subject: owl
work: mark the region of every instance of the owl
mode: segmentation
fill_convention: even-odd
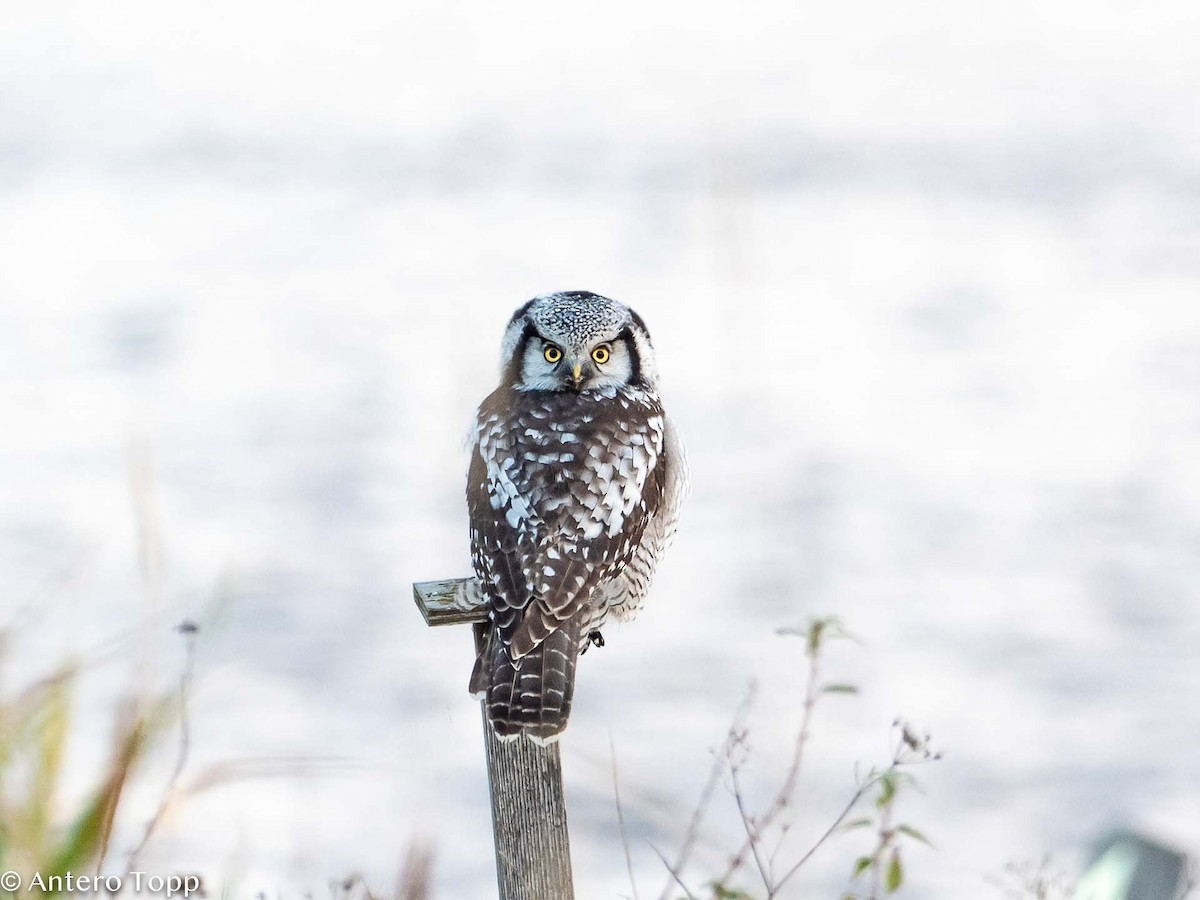
[[[649,332],[639,315],[621,303],[584,290],[538,296],[515,311],[503,336],[500,385],[480,404],[471,438],[467,491],[473,568],[489,607],[488,633],[471,677],[470,690],[484,700],[488,718],[499,739],[528,738],[541,745],[556,740],[565,728],[571,708],[577,659],[589,645],[604,645],[600,630],[609,616],[628,620],[642,604],[660,557],[672,539],[688,477],[682,450],[658,396],[658,374]]]

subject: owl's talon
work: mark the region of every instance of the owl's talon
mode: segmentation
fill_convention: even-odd
[[[599,630],[594,630],[589,632],[580,651],[580,656],[584,655],[591,646],[603,647],[605,644],[604,638]]]

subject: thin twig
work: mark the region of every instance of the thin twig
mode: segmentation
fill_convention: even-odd
[[[671,879],[682,889],[689,900],[698,900],[682,880],[677,870],[673,868],[664,855],[658,849],[653,843],[648,844],[662,862],[670,875]],[[665,894],[669,896],[669,885]]]
[[[739,768],[736,764],[731,764],[730,773],[735,801],[747,836],[747,841],[751,848],[756,865],[769,897],[773,893],[770,875],[760,853],[760,835],[746,808],[743,794],[738,776]],[[727,884],[723,880],[720,884]]]
[[[840,813],[828,828],[811,847],[775,884],[775,891],[780,890],[832,835],[841,825],[853,809],[878,780],[879,776],[875,775],[860,786]]]
[[[194,667],[197,627],[193,622],[184,622],[178,628],[185,641],[185,663],[180,679],[179,696],[180,743],[174,768],[154,814],[146,825],[140,842],[129,856],[125,872],[126,880],[133,871],[139,857],[154,833],[158,825],[178,793],[177,784],[186,765],[190,749],[190,723],[188,713],[188,703]]]
[[[809,665],[800,725],[791,763],[783,783],[768,807],[759,818],[755,837],[749,836],[733,856],[719,881],[722,885],[728,882],[745,863],[749,853],[759,854],[755,844],[782,811],[790,805],[801,772],[805,748],[807,744],[813,711],[820,692],[818,685],[820,644],[809,649]]]
[[[628,835],[621,802],[619,788],[619,781],[617,761],[612,733],[610,728],[609,735],[612,774],[613,778],[614,795],[621,839],[634,900],[640,900],[638,893],[634,874]]]
[[[707,780],[686,829],[683,842],[675,860],[674,869],[681,871],[688,861],[695,844],[703,817],[710,803],[724,765],[721,757],[714,753],[714,761]],[[669,878],[660,895],[659,900],[669,900],[671,881]],[[668,871],[673,874],[672,867],[668,865]]]
[[[779,833],[774,845],[768,857],[768,866],[773,875],[777,857],[788,837],[791,828],[794,823],[789,821],[785,821],[779,825]]]
[[[890,765],[882,771],[870,770],[841,812],[827,829],[801,858],[774,883],[774,891],[779,891],[832,835],[838,829],[858,803],[889,773],[895,774],[903,768],[940,760],[940,754],[930,751],[926,743],[914,738],[903,726],[893,751]],[[890,816],[881,827],[885,829],[890,829]],[[884,810],[885,815],[890,814],[890,808]]]
[[[721,752],[714,754],[714,760],[707,780],[688,824],[682,844],[673,867],[667,864],[668,873],[678,882],[677,872],[681,872],[689,859],[699,834],[699,828],[710,804],[726,760],[729,749],[742,729],[742,724],[753,702],[757,686],[752,681],[741,703],[735,712]],[[668,878],[658,900],[669,900],[672,879]]]

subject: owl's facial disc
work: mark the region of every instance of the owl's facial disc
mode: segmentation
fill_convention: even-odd
[[[610,299],[585,291],[570,291],[536,297],[513,313],[502,343],[502,378],[505,385],[519,391],[568,391],[581,392],[636,384],[652,388],[658,383],[654,354],[644,322],[632,310]]]
[[[522,360],[519,383],[514,386],[521,390],[584,391],[609,386],[617,386],[629,383],[634,371],[631,343],[623,333],[607,339],[572,345],[534,336],[527,344]]]

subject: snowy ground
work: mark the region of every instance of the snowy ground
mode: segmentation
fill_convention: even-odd
[[[467,573],[462,441],[474,406],[493,386],[500,333],[513,306],[546,289],[591,288],[633,304],[656,336],[667,399],[691,451],[694,487],[678,541],[643,616],[585,659],[564,756],[580,897],[629,894],[612,799],[608,735],[617,749],[640,892],[657,891],[664,871],[646,842],[673,849],[747,681],[759,680],[752,778],[764,790],[791,750],[803,671],[798,644],[773,632],[815,614],[839,614],[864,640],[832,649],[830,676],[861,685],[858,699],[832,698],[819,710],[797,846],[823,829],[851,788],[854,762],[879,762],[897,713],[928,727],[947,754],[902,809],[940,848],[910,853],[911,897],[991,896],[982,879],[1010,860],[1072,852],[1109,824],[1127,823],[1194,850],[1200,848],[1200,660],[1200,117],[1200,15],[1193,4],[861,3],[819,7],[610,3],[586,13],[560,3],[204,5],[187,11],[158,3],[31,4],[8,10],[0,42],[0,556],[4,621],[37,597],[8,668],[28,673],[129,629],[150,608],[158,618],[157,669],[166,681],[180,661],[171,623],[201,613],[222,577],[236,600],[202,644],[193,713],[193,765],[244,757],[321,757],[303,776],[241,783],[196,799],[169,822],[148,863],[295,896],[355,869],[386,885],[411,835],[435,843],[439,898],[486,897],[493,888],[479,713],[465,693],[471,642],[462,629],[426,630],[409,599],[410,582]],[[139,579],[129,480],[130,444],[151,450],[166,563],[162,590],[148,599]],[[111,704],[130,674],[118,664],[88,681],[70,773],[78,788],[103,756]],[[848,836],[831,845],[798,888],[833,897],[862,841]],[[740,826],[721,794],[694,875],[715,872]],[[128,811],[126,846],[159,789],[147,776]]]

